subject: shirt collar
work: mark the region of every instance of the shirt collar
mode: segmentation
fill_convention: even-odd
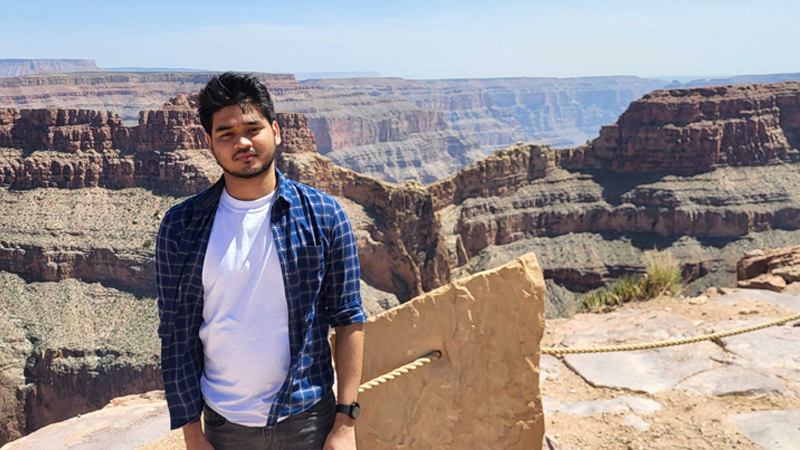
[[[225,178],[223,174],[216,183],[209,188],[199,194],[195,204],[195,209],[205,209],[213,205],[217,206],[225,184]],[[276,199],[283,198],[292,207],[295,203],[295,195],[286,178],[276,166],[275,172],[277,181],[276,194]]]

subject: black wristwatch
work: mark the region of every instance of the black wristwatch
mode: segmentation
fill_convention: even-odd
[[[356,402],[351,403],[353,404],[348,405],[344,405],[336,404],[336,413],[345,413],[353,419],[357,419],[359,417],[361,409],[359,404]]]

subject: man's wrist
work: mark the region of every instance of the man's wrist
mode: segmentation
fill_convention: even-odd
[[[352,418],[348,415],[344,413],[337,413],[335,419],[334,426],[355,427],[356,420]]]

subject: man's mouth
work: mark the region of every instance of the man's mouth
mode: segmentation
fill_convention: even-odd
[[[256,157],[255,153],[245,153],[236,157],[235,160],[242,161],[248,161]]]

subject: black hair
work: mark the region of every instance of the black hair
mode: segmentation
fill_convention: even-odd
[[[198,112],[201,123],[206,132],[211,136],[213,123],[213,114],[228,106],[237,105],[244,111],[253,107],[257,108],[271,124],[275,121],[274,105],[267,89],[256,77],[250,74],[226,72],[221,74],[213,76],[199,92],[198,107]]]

